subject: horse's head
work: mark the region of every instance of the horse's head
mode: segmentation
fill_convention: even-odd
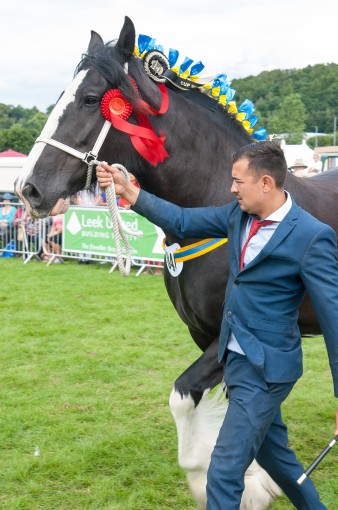
[[[116,129],[108,141],[105,137],[112,124],[105,120],[101,112],[101,99],[109,89],[118,89],[126,100],[126,104],[130,103],[135,110],[144,108],[145,102],[141,100],[139,93],[127,73],[128,65],[133,57],[135,41],[135,30],[132,21],[126,17],[119,37],[115,44],[111,43],[104,44],[100,36],[93,31],[88,49],[77,68],[74,80],[62,94],[28,157],[23,177],[15,183],[15,191],[25,204],[33,217],[43,217],[50,214],[56,214],[67,210],[71,196],[96,180],[93,172],[93,180],[87,172],[93,168],[90,162],[97,159],[106,160],[110,163],[118,162],[130,169],[133,165],[132,158],[135,157],[129,138]],[[159,95],[157,87],[153,83],[155,102]],[[113,153],[114,161],[109,160]]]
[[[234,92],[224,74],[198,82],[196,74],[205,66],[199,62],[187,70],[193,61],[187,57],[181,65],[176,64],[178,52],[171,49],[167,59],[151,37],[140,35],[135,46],[135,27],[127,16],[117,41],[104,44],[100,36],[93,31],[88,49],[77,67],[74,80],[61,96],[27,159],[24,176],[17,181],[15,190],[33,217],[42,217],[67,211],[71,195],[96,183],[94,168],[97,161],[122,164],[135,175],[143,188],[163,198],[190,206],[225,203],[224,193],[230,194],[232,154],[241,146],[252,141],[251,136],[257,117],[251,115],[254,110],[253,104],[246,99],[238,109],[233,99]],[[158,163],[162,164],[160,173],[151,171]]]

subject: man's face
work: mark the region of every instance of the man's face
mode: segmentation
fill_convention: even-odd
[[[231,192],[235,194],[241,210],[250,214],[257,214],[260,218],[260,213],[264,207],[266,199],[266,196],[263,192],[263,177],[258,178],[248,169],[249,162],[247,158],[242,158],[232,165],[232,180]]]

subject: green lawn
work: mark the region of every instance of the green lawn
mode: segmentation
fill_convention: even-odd
[[[194,510],[195,506],[186,484],[184,472],[177,465],[176,429],[167,403],[173,381],[200,355],[169,301],[161,277],[141,275],[124,278],[117,272],[109,274],[107,265],[79,265],[72,261],[48,267],[34,260],[24,267],[19,259],[0,259],[1,287],[0,295],[1,327],[0,418],[0,509],[5,510]],[[284,415],[289,426],[291,443],[298,452],[300,458],[307,467],[333,437],[335,403],[332,393],[332,386],[323,340],[319,338],[304,340],[305,374],[284,406]],[[338,487],[336,482],[338,446],[322,462],[313,475],[324,501],[330,510],[338,509]],[[282,510],[292,508],[282,497],[271,505],[271,510]]]

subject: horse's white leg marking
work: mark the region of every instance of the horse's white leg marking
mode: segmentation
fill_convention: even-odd
[[[42,137],[52,138],[58,127],[61,118],[68,105],[74,102],[77,91],[84,79],[88,71],[83,70],[78,73],[75,78],[66,89],[65,91],[55,106],[48,119],[41,133]],[[46,144],[40,142],[35,144],[30,152],[29,157],[26,159],[23,173],[16,186],[16,191],[20,196],[20,191],[23,187],[26,181],[31,174],[35,165],[39,158]]]
[[[260,467],[258,463],[255,460],[249,467],[245,475],[245,488],[242,497],[240,510],[263,510],[267,508],[273,499],[273,498],[282,494],[281,490],[264,469]]]
[[[170,407],[176,423],[178,438],[178,460],[180,467],[186,470],[188,483],[200,510],[206,510],[206,489],[207,471],[209,466],[211,454],[227,409],[227,403],[221,386],[212,398],[207,390],[196,408],[190,395],[182,397],[173,387],[169,401]],[[266,472],[254,461],[249,468],[245,476],[245,489],[242,497],[241,510],[262,510],[266,508],[275,496],[280,495],[281,491]]]
[[[221,388],[212,399],[208,394],[207,390],[196,408],[190,395],[182,397],[173,387],[169,400],[171,411],[174,417],[176,423],[178,438],[178,462],[181,468],[186,469],[188,483],[199,509],[204,510],[206,507],[206,478],[211,456],[227,407],[227,402]]]

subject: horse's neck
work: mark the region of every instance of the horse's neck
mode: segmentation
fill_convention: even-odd
[[[169,111],[161,118],[155,119],[157,129],[162,130],[166,137],[166,146],[170,157],[152,171],[144,170],[139,177],[140,183],[143,188],[169,201],[188,207],[211,205],[219,205],[230,202],[233,198],[230,192],[231,180],[232,155],[241,146],[248,142],[248,138],[237,126],[233,126],[230,119],[220,121],[220,113],[212,112],[179,96],[171,94]]]

